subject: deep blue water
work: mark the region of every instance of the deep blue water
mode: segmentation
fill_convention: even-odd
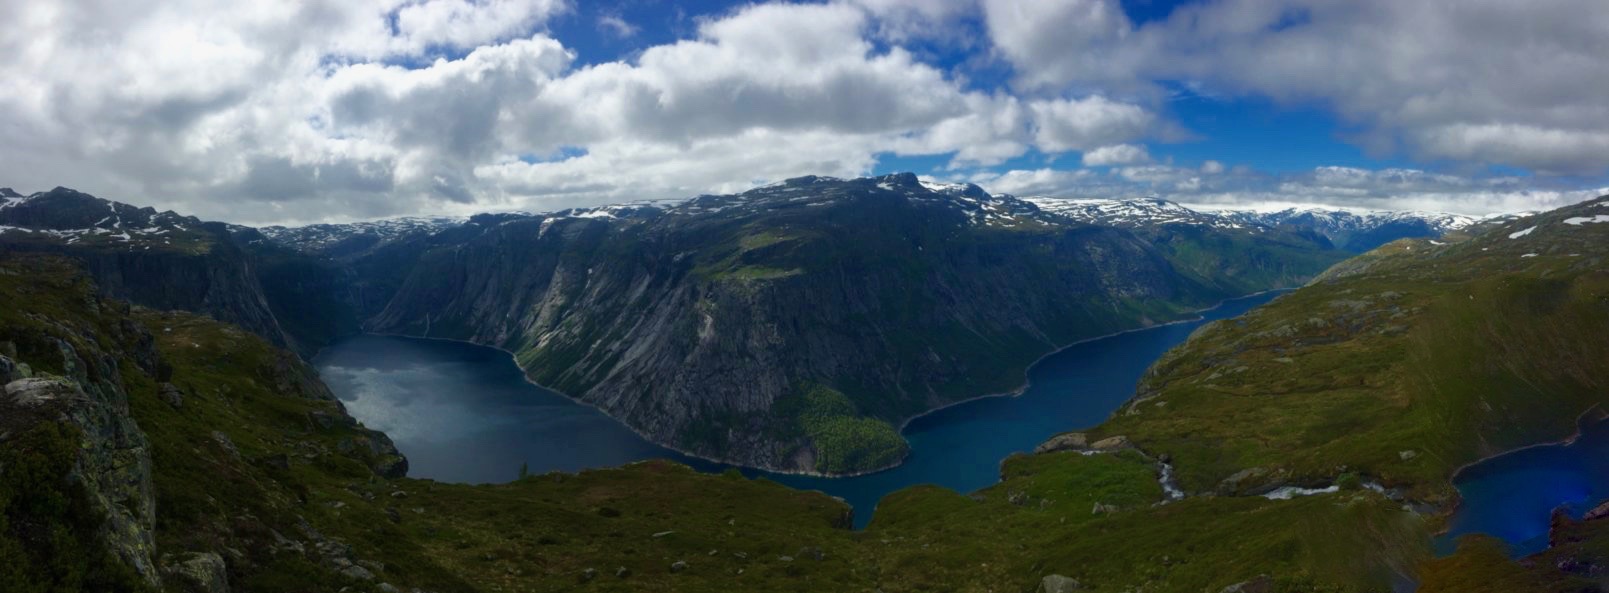
[[[1472,533],[1486,533],[1509,543],[1513,556],[1528,555],[1546,549],[1552,509],[1562,507],[1577,520],[1599,502],[1609,498],[1609,421],[1599,421],[1584,427],[1582,435],[1570,444],[1536,446],[1498,456],[1467,468],[1457,476],[1455,483],[1463,500],[1451,520],[1449,532],[1435,540],[1437,553],[1448,554],[1455,550],[1457,537]]]
[[[649,458],[671,458],[708,472],[725,467],[687,457],[647,442],[605,414],[553,392],[527,383],[509,355],[494,349],[454,342],[368,335],[346,339],[326,349],[314,361],[323,377],[356,418],[372,428],[387,432],[410,461],[410,476],[455,482],[505,482],[515,478],[523,462],[532,473],[613,466]],[[798,488],[820,490],[847,500],[855,509],[857,528],[867,523],[878,500],[890,492],[916,484],[935,484],[967,493],[997,482],[1000,461],[1014,452],[1027,451],[1055,433],[1096,426],[1129,399],[1147,366],[1205,322],[1236,316],[1278,296],[1271,293],[1233,300],[1202,314],[1204,319],[1131,332],[1077,344],[1041,360],[1029,370],[1030,387],[1017,397],[985,398],[953,406],[911,421],[903,431],[912,448],[906,463],[892,470],[851,478],[821,478],[745,470],[747,475],[764,477]]]

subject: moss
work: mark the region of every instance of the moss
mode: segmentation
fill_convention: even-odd
[[[142,592],[152,590],[132,568],[113,556],[101,531],[105,511],[95,507],[78,478],[72,476],[80,436],[77,430],[56,422],[44,422],[6,440],[0,448],[0,545],[0,580],[8,591],[19,593],[67,593],[81,591]]]

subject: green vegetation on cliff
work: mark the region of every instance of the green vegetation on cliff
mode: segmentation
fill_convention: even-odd
[[[71,426],[46,422],[26,428],[22,434],[9,436],[0,449],[0,581],[13,593],[64,593],[77,591],[140,592],[150,588],[131,568],[114,557],[101,530],[102,512],[94,507],[82,485],[71,475],[80,434]]]
[[[798,388],[797,395],[782,398],[773,408],[777,423],[784,425],[785,434],[779,436],[785,442],[794,441],[799,433],[807,440],[815,458],[814,471],[827,474],[840,474],[888,467],[900,461],[908,451],[908,445],[896,429],[885,421],[860,415],[853,401],[839,391],[820,385],[808,385]]]

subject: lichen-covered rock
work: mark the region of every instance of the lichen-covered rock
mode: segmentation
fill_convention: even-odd
[[[1609,516],[1609,500],[1596,506],[1584,514],[1582,520],[1585,521],[1590,521],[1599,519],[1604,517]]]
[[[182,559],[164,557],[164,572],[172,579],[187,581],[198,591],[205,593],[229,593],[226,562],[223,557],[216,553],[207,552],[205,553],[193,553]]]
[[[1244,496],[1262,495],[1286,485],[1287,473],[1283,470],[1273,470],[1263,467],[1254,467],[1239,471],[1224,479],[1218,486],[1218,492],[1223,495]]]
[[[174,409],[181,409],[183,406],[184,395],[181,389],[171,383],[164,382],[158,386],[158,397]]]
[[[1084,589],[1078,580],[1058,574],[1047,575],[1042,578],[1038,589],[1038,593],[1071,593]]]
[[[113,554],[132,567],[151,584],[158,585],[161,580],[152,557],[154,546],[155,498],[152,489],[151,460],[146,437],[128,414],[126,399],[119,389],[97,385],[93,392],[87,392],[75,381],[57,377],[37,377],[16,380],[6,384],[0,397],[0,442],[9,434],[16,434],[40,422],[60,422],[76,428],[80,439],[78,458],[69,478],[82,486],[96,508],[105,514],[102,532]]]
[[[1129,447],[1130,443],[1126,436],[1118,435],[1099,440],[1091,444],[1090,448],[1103,451],[1112,450]]]
[[[1088,445],[1087,434],[1074,432],[1056,435],[1037,446],[1033,452],[1038,453],[1046,453],[1058,451],[1085,449]]]

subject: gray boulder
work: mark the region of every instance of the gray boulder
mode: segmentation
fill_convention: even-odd
[[[374,580],[376,577],[370,570],[362,566],[355,564],[351,564],[346,566],[339,571],[342,575],[352,579],[361,580]]]
[[[1038,453],[1045,453],[1068,450],[1081,450],[1088,447],[1087,434],[1074,432],[1056,435],[1037,446],[1033,452]]]
[[[1090,447],[1097,450],[1112,450],[1129,447],[1131,442],[1124,436],[1120,435],[1106,438],[1092,443]]]
[[[207,552],[205,553],[192,553],[182,560],[164,558],[164,571],[170,578],[189,582],[195,586],[197,590],[207,593],[229,593],[226,562],[219,554]]]
[[[158,388],[158,397],[174,409],[182,409],[183,405],[184,395],[182,391],[178,387],[171,383],[161,383]]]
[[[1054,574],[1042,577],[1037,593],[1069,593],[1082,590],[1083,588],[1079,581],[1062,575]]]

